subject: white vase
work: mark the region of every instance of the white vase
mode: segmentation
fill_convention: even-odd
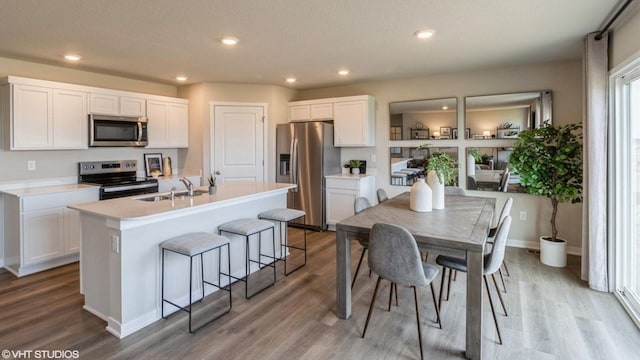
[[[413,185],[410,192],[410,209],[417,212],[428,212],[432,211],[432,193],[431,189],[427,184],[423,178],[419,178]]]
[[[352,168],[351,170],[353,175],[357,175],[360,174],[360,169],[358,168]]]
[[[441,181],[434,170],[431,170],[427,175],[427,182],[432,191],[432,209],[445,209],[445,188],[444,179]]]
[[[554,267],[566,267],[566,241],[557,237],[555,242],[551,241],[549,236],[540,237],[540,259],[543,264]]]
[[[472,155],[468,155],[467,160],[467,176],[475,176],[475,168],[476,162],[475,164],[475,159]]]

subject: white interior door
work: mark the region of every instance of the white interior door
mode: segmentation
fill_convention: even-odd
[[[213,149],[211,169],[220,182],[242,181],[255,182],[260,182],[264,181],[264,107],[260,106],[226,105],[214,105],[213,118]]]

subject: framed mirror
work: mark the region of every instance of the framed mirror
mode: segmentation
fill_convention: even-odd
[[[458,163],[458,147],[431,147],[419,150],[416,150],[416,147],[390,147],[390,163],[391,185],[406,186],[411,186],[421,176],[425,175],[424,171],[427,165],[428,161],[432,154],[439,153],[447,153]],[[454,183],[445,185],[457,186],[458,180],[456,174]]]
[[[546,122],[552,123],[552,95],[551,90],[494,95],[476,96],[465,97],[465,127],[469,129],[467,139],[515,139],[520,131],[525,129],[538,128]]]
[[[409,140],[416,139],[425,140],[454,139],[458,132],[456,128],[457,124],[457,98],[445,98],[441,99],[435,99],[395,102],[389,103],[390,121],[390,140]]]
[[[466,149],[466,186],[467,190],[491,191],[510,192],[523,192],[522,186],[520,185],[518,176],[509,171],[509,159],[514,149],[507,147],[475,147]]]

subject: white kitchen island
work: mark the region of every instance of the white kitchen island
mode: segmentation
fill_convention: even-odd
[[[202,231],[216,234],[220,224],[241,218],[255,218],[260,212],[275,208],[286,208],[287,191],[296,185],[275,183],[236,183],[232,184],[220,184],[215,195],[206,194],[152,202],[139,200],[150,195],[145,195],[73,205],[68,207],[80,211],[81,237],[80,271],[81,291],[85,297],[84,309],[107,321],[107,330],[120,339],[156,321],[161,318],[161,252],[158,245],[164,240],[183,234]],[[165,258],[165,291],[169,296],[186,304],[188,300],[188,258],[174,254],[168,254]],[[245,270],[244,239],[231,237],[231,269],[233,276],[242,277]],[[217,256],[211,253],[205,261],[205,274],[217,274]],[[262,245],[269,253],[272,246],[271,235],[262,236]],[[194,294],[200,294],[200,281],[194,281]],[[199,263],[194,259],[194,268],[199,269]],[[177,309],[165,307],[165,311],[171,312]],[[167,288],[167,281],[176,286]],[[226,267],[226,259],[222,259],[223,267]],[[206,191],[207,187],[197,188]]]

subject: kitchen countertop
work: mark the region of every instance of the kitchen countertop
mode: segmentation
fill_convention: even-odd
[[[204,210],[214,207],[220,207],[235,204],[264,195],[269,195],[275,192],[285,192],[297,186],[292,184],[276,183],[233,183],[229,184],[219,184],[215,195],[204,194],[191,197],[184,197],[176,196],[175,200],[147,201],[137,199],[162,195],[168,195],[169,193],[148,194],[72,205],[68,208],[116,220],[138,220],[149,219],[161,215],[178,215],[195,210]],[[208,186],[194,187],[194,190],[200,190],[208,192]]]
[[[326,175],[325,178],[340,179],[348,179],[357,180],[371,176],[375,176],[371,174],[356,174],[358,175],[350,174],[333,174],[331,175]]]
[[[99,188],[99,185],[87,184],[70,184],[66,185],[62,185],[39,187],[21,188],[1,190],[0,193],[21,197],[41,195],[53,193],[69,192],[74,191],[90,189],[95,189]]]

